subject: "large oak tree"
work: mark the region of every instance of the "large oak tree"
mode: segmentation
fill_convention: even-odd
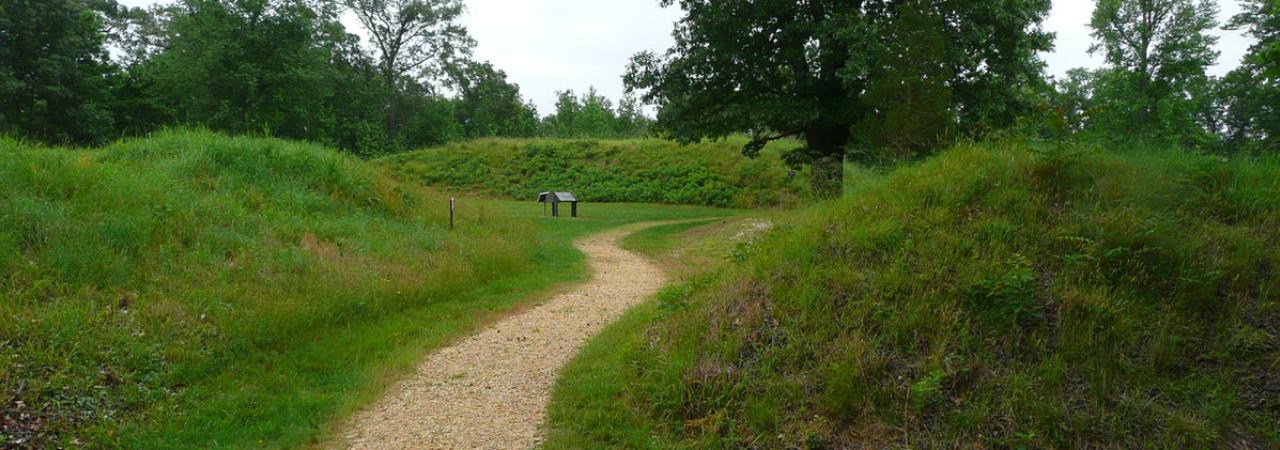
[[[768,141],[795,136],[806,142],[803,158],[812,165],[814,191],[824,198],[840,194],[844,160],[855,137],[854,127],[870,118],[889,123],[906,123],[891,100],[907,90],[951,99],[944,105],[924,99],[903,109],[911,114],[931,105],[944,108],[956,129],[976,133],[1008,124],[1027,107],[1022,93],[1029,84],[1040,83],[1043,66],[1036,53],[1052,48],[1052,35],[1039,29],[1050,8],[1050,0],[762,0],[758,1],[660,0],[665,7],[677,4],[685,12],[674,33],[676,44],[664,54],[642,53],[633,58],[626,80],[630,89],[643,92],[643,99],[660,107],[659,127],[683,143],[750,131],[755,139],[743,150],[748,156],[759,152]],[[895,38],[905,36],[937,46],[923,51],[902,52]],[[930,111],[927,123],[936,123],[937,111]],[[903,26],[928,26],[926,30],[904,30]]]

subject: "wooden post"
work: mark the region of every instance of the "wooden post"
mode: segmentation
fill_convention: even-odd
[[[452,231],[454,228],[454,222],[456,203],[456,199],[451,197],[450,202],[450,216],[449,229]]]

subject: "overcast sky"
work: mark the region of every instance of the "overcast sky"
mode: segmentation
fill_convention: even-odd
[[[672,44],[670,33],[681,12],[676,7],[663,9],[656,0],[465,0],[469,8],[464,23],[478,44],[474,54],[477,59],[491,61],[521,87],[522,93],[533,100],[542,114],[552,111],[557,90],[572,89],[580,93],[592,86],[611,98],[617,99],[623,92],[621,77],[630,56],[642,50],[662,51]],[[1100,58],[1089,55],[1090,38],[1088,25],[1094,2],[1085,0],[1054,0],[1054,9],[1046,24],[1046,29],[1057,33],[1056,50],[1045,56],[1051,74],[1059,75],[1074,67],[1096,67],[1101,64]],[[1239,33],[1220,30],[1220,63],[1210,72],[1219,76],[1237,67],[1250,42]],[[1221,0],[1223,22],[1241,10],[1236,0]],[[122,0],[126,5],[137,6],[169,2],[165,0]],[[348,19],[348,27],[355,29],[359,24]]]

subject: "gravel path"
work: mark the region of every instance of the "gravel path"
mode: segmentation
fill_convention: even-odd
[[[575,245],[589,257],[594,279],[524,313],[502,320],[484,331],[432,354],[417,368],[417,374],[394,387],[385,398],[355,417],[344,435],[346,447],[357,449],[518,449],[535,447],[541,440],[541,429],[551,389],[560,370],[587,340],[628,309],[656,293],[666,281],[660,269],[643,258],[617,247],[618,239],[645,226],[640,224],[585,238]]]

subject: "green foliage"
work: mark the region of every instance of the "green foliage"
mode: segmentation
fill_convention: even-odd
[[[398,136],[409,114],[405,114],[401,107],[407,99],[403,96],[417,89],[457,69],[457,63],[469,56],[474,43],[460,22],[464,9],[462,0],[342,0],[348,11],[355,15],[369,35],[377,58],[376,69],[384,95],[385,130],[389,136]]]
[[[898,20],[893,23],[888,31],[887,44],[878,49],[875,58],[883,64],[872,70],[875,74],[863,99],[872,110],[858,127],[859,133],[863,138],[867,153],[853,158],[865,161],[881,159],[896,160],[926,154],[936,148],[947,139],[954,121],[952,94],[947,84],[954,76],[954,72],[944,61],[948,45],[943,36],[943,17],[922,4],[905,3],[898,6]]]
[[[335,104],[340,89],[356,85],[338,67],[355,63],[346,49],[353,44],[337,22],[338,10],[313,8],[304,3],[288,0],[254,1],[209,0],[184,0],[175,6],[159,10],[159,20],[165,24],[154,44],[163,49],[134,70],[147,79],[150,94],[165,105],[171,121],[199,125],[234,134],[257,133],[292,138],[309,138],[330,142],[337,141],[339,121],[353,119],[350,115],[338,112],[340,105]]]
[[[1258,42],[1252,46],[1241,67],[1228,74],[1224,79],[1219,93],[1226,109],[1223,125],[1226,129],[1225,144],[1229,150],[1241,150],[1256,153],[1280,153],[1280,113],[1274,105],[1280,104],[1280,4],[1273,0],[1249,0],[1244,2],[1245,11],[1231,20],[1228,28],[1245,30]]]
[[[977,134],[1007,126],[1028,107],[1020,90],[1039,83],[1042,65],[1036,54],[1051,48],[1051,36],[1038,27],[1051,8],[1048,0],[955,0],[924,2],[913,0],[774,2],[730,2],[707,0],[663,0],[665,6],[678,4],[685,14],[675,32],[676,45],[661,56],[645,52],[634,57],[625,80],[630,89],[643,91],[644,99],[659,106],[658,128],[684,143],[754,130],[757,142],[793,135],[804,140],[815,192],[822,197],[839,195],[843,165],[854,126],[866,120],[892,126],[883,142],[913,150],[940,141],[945,123],[958,123],[958,129]]]
[[[197,126],[227,133],[306,139],[368,158],[412,148],[439,145],[459,139],[492,136],[528,137],[538,133],[539,119],[504,73],[487,64],[468,61],[470,40],[457,20],[462,11],[460,1],[386,0],[319,1],[305,0],[183,0],[147,10],[124,8],[113,0],[57,0],[45,7],[39,2],[7,3],[0,12],[0,30],[13,37],[0,48],[0,95],[7,107],[0,111],[0,132],[53,142],[100,143],[116,136],[146,133],[167,125]],[[347,5],[373,32],[373,55],[338,20]],[[643,118],[633,101],[613,128],[591,135],[640,134]],[[437,94],[438,84],[445,84],[457,90],[456,99]],[[105,41],[121,53],[114,63],[107,55]],[[404,26],[386,27],[390,20],[406,19]]]
[[[1147,147],[1109,153],[1033,151],[1020,145],[989,144],[956,148],[919,164],[854,182],[852,196],[819,205],[776,228],[738,262],[683,294],[679,310],[645,309],[647,327],[624,320],[625,329],[605,332],[612,351],[574,364],[551,411],[572,411],[568,418],[595,418],[591,428],[564,423],[552,441],[593,448],[638,438],[618,430],[642,430],[658,446],[669,448],[1087,448],[1213,448],[1243,443],[1260,449],[1280,445],[1280,399],[1273,395],[1280,352],[1280,241],[1274,231],[1280,222],[1280,160],[1221,159]],[[597,375],[611,381],[606,403],[578,395]]]
[[[1280,101],[1280,78],[1268,74],[1266,53],[1277,35],[1276,7],[1273,1],[1243,1],[1245,11],[1231,21],[1227,29],[1244,30],[1258,40],[1239,68],[1220,78],[1207,76],[1205,70],[1215,62],[1219,54],[1214,50],[1217,6],[1212,0],[1167,0],[1146,2],[1099,0],[1092,23],[1096,41],[1092,51],[1105,54],[1109,67],[1098,70],[1074,69],[1052,86],[1036,116],[1023,119],[1037,124],[1040,138],[1053,137],[1062,142],[1074,137],[1116,145],[1145,144],[1180,147],[1209,152],[1258,154],[1274,152],[1280,121],[1271,106]],[[1066,133],[1054,132],[1055,124],[1064,129]]]
[[[1033,325],[1042,318],[1035,297],[1035,275],[1029,261],[1019,255],[1015,255],[1013,259],[1003,271],[988,279],[979,280],[968,289],[968,306],[985,319],[999,325]]]
[[[731,143],[709,143],[681,147],[659,140],[607,141],[563,140],[537,140],[529,141],[489,139],[452,145],[384,158],[378,162],[406,179],[432,186],[523,200],[534,200],[541,191],[571,191],[587,202],[632,202],[744,207],[790,205],[799,202],[806,194],[802,186],[781,162],[774,150],[754,160],[742,157]]]
[[[1210,33],[1217,27],[1218,6],[1214,0],[1157,0],[1149,1],[1097,0],[1091,24],[1096,42],[1090,51],[1102,53],[1110,68],[1099,73],[1095,93],[1100,106],[1093,120],[1105,133],[1154,141],[1167,145],[1196,146],[1210,141],[1215,130],[1196,120],[1198,103],[1212,99],[1211,95],[1193,95],[1210,89],[1206,69],[1217,61],[1218,53],[1214,48],[1218,38]]]
[[[532,105],[524,102],[517,85],[509,83],[505,73],[486,63],[471,63],[460,69],[452,77],[460,92],[457,109],[457,120],[461,125],[467,138],[496,137],[532,137],[537,133],[538,119],[536,108]]]
[[[540,136],[551,138],[571,138],[576,139],[589,138],[600,139],[645,137],[649,132],[651,121],[641,112],[639,103],[631,96],[624,97],[616,109],[611,100],[601,95],[593,87],[579,98],[572,90],[557,92],[556,112],[543,119]]]
[[[108,55],[104,45],[106,36],[99,31],[104,24],[93,10],[84,2],[76,0],[13,0],[0,5],[0,72],[0,133],[10,133],[54,142],[71,143],[90,143],[102,141],[109,136],[113,125],[110,91],[113,68],[107,63]]]

